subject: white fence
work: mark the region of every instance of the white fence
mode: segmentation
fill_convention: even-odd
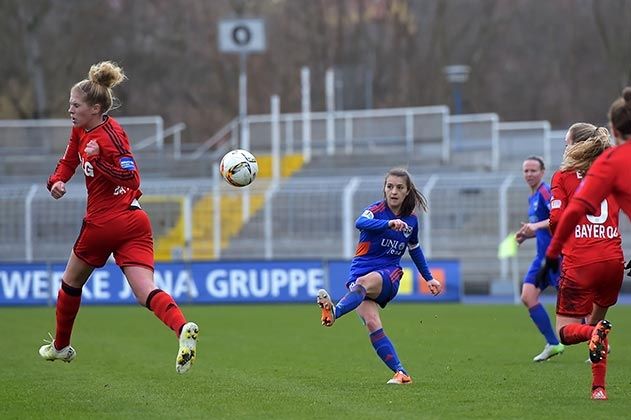
[[[543,157],[545,161],[558,163],[553,151],[563,150],[563,136],[553,136],[548,121],[500,122],[499,116],[493,113],[479,114],[450,115],[446,106],[384,109],[353,111],[340,111],[248,116],[242,121],[234,119],[196,149],[193,153],[180,155],[187,159],[199,159],[209,152],[230,148],[243,147],[257,153],[269,153],[275,140],[273,133],[277,133],[280,154],[300,153],[308,163],[312,156],[323,156],[337,154],[376,154],[390,152],[398,152],[420,154],[445,164],[460,164],[465,163],[494,170],[510,170],[527,156],[535,154]],[[550,143],[557,140],[560,145]]]
[[[69,135],[72,125],[70,119],[37,119],[33,120],[0,120],[0,145],[5,154],[17,154],[23,152],[35,152],[39,154],[56,153],[62,153],[67,145]],[[164,136],[163,119],[159,116],[143,116],[139,117],[116,117],[117,121],[124,127],[131,139],[144,143],[150,141],[147,139],[156,139],[158,146],[162,147]]]
[[[214,251],[211,258],[231,259],[352,258],[358,235],[353,222],[365,206],[382,198],[383,177],[359,178],[326,177],[289,179],[279,184],[259,180],[246,190],[236,189],[208,180],[144,182],[141,202],[152,218],[156,240],[175,226],[180,226],[183,242],[170,253],[176,259],[189,259],[197,242],[206,242]],[[497,258],[497,245],[510,232],[516,230],[527,217],[527,199],[529,190],[519,176],[508,174],[419,175],[414,179],[429,201],[430,213],[422,216],[421,242],[428,257],[458,259],[462,264],[464,282],[488,282],[511,277],[508,266]],[[85,193],[80,181],[69,184],[67,195],[60,200],[53,200],[42,185],[0,186],[0,261],[62,261],[66,259],[79,231],[85,207]],[[231,229],[234,223],[224,223],[226,213],[231,213],[241,225],[228,242],[222,244],[222,229]],[[520,253],[520,271],[524,271],[534,252],[534,244],[527,242]],[[205,237],[194,237],[193,232],[201,225],[213,226],[213,230]],[[200,214],[195,205],[204,201],[215,203],[212,210]],[[253,211],[243,211],[245,200],[266,204],[252,207]],[[233,210],[219,204],[231,199],[239,203]],[[622,230],[624,235],[631,233],[626,223]]]
[[[150,149],[166,152],[159,157],[188,160],[191,165],[209,159],[209,152],[216,158],[228,148],[243,147],[257,153],[272,154],[277,158],[281,155],[299,153],[308,163],[312,156],[363,154],[404,153],[410,156],[418,156],[448,165],[453,164],[497,170],[513,169],[525,157],[532,154],[541,155],[554,169],[562,153],[564,133],[551,132],[548,121],[500,122],[498,114],[450,115],[447,106],[423,107],[260,115],[249,115],[242,121],[234,119],[191,152],[183,153],[181,135],[186,126],[181,122],[165,129],[161,116],[137,117],[116,117],[128,132],[134,150]],[[0,159],[10,166],[10,155],[21,155],[36,158],[50,154],[61,154],[67,143],[70,121],[65,119],[43,120],[0,120]],[[9,173],[13,175],[19,170],[14,168]]]

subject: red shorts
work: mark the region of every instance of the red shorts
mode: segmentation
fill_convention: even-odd
[[[121,267],[128,266],[143,266],[153,270],[154,264],[154,255],[151,223],[147,214],[141,209],[127,211],[103,225],[96,225],[84,220],[81,230],[73,248],[75,255],[89,265],[95,267],[102,267],[106,263],[109,256],[113,254],[117,265]]]
[[[556,315],[578,318],[584,317],[592,313],[593,303],[606,308],[612,306],[616,303],[622,285],[624,274],[624,260],[608,260],[577,267],[562,267],[557,296]]]

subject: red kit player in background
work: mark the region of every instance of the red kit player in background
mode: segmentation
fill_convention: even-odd
[[[539,272],[545,275],[548,270],[557,271],[559,266],[559,258],[563,246],[575,230],[575,228],[585,214],[598,214],[603,201],[610,196],[614,198],[627,216],[631,216],[631,178],[628,173],[631,162],[631,115],[631,87],[626,87],[619,98],[614,101],[610,107],[608,115],[611,130],[617,146],[609,149],[600,155],[592,165],[565,211],[557,227],[551,243],[546,253],[546,262]],[[563,328],[563,338],[569,344],[589,340],[590,359],[597,364],[607,360],[607,337],[611,329],[611,323],[603,319],[594,326],[572,324]],[[591,396],[601,399],[607,399],[603,384],[601,396]],[[614,283],[607,283],[611,293],[616,287]]]
[[[616,303],[622,283],[624,271],[624,259],[618,227],[619,217],[619,205],[613,196],[608,196],[600,204],[595,214],[584,214],[572,234],[565,243],[562,252],[563,258],[556,305],[557,332],[563,344],[574,344],[589,341],[594,329],[591,325],[583,325],[584,318],[594,325],[601,320],[600,328],[609,328],[604,319],[608,308]],[[583,178],[596,158],[612,146],[608,130],[585,123],[576,123],[570,127],[565,138],[566,148],[560,169],[552,176],[552,195],[549,227],[554,235],[559,220]],[[597,353],[590,355],[590,360],[595,357],[592,364],[592,399],[606,399],[605,389],[606,361]]]
[[[126,78],[121,68],[114,63],[107,61],[91,66],[87,79],[76,83],[70,91],[69,112],[73,125],[68,145],[54,172],[48,180],[47,187],[55,200],[66,194],[65,184],[74,174],[76,167],[80,165],[85,175],[87,194],[87,209],[81,230],[71,252],[62,280],[56,304],[56,332],[54,340],[40,348],[39,353],[44,360],[71,362],[77,355],[69,343],[75,318],[80,307],[82,288],[95,268],[103,266],[111,254],[125,275],[138,302],[150,310],[179,337],[179,349],[176,359],[176,372],[186,373],[195,359],[198,327],[195,323],[187,322],[179,307],[168,293],[156,288],[153,277],[154,261],[152,230],[149,218],[139,205],[140,189],[140,178],[126,133],[116,120],[107,114],[112,108],[114,100],[111,89]]]

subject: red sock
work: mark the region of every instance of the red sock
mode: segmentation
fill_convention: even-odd
[[[62,280],[61,288],[59,291],[56,306],[56,323],[55,348],[58,350],[62,349],[70,344],[70,339],[74,322],[80,306],[81,300],[81,288],[75,288],[68,285]]]
[[[175,332],[178,337],[182,328],[187,322],[183,314],[178,306],[170,295],[162,290],[158,289],[154,289],[148,296],[146,305],[161,321]]]
[[[607,366],[607,353],[600,362],[592,364],[592,376],[593,378],[592,383],[592,389],[599,387],[605,388],[605,381]],[[604,343],[605,348],[608,348],[608,340],[605,338]]]
[[[590,340],[594,327],[593,325],[579,324],[570,324],[561,328],[560,333],[561,342],[564,344],[570,345],[588,341]]]

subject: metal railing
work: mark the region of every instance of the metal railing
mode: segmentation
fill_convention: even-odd
[[[548,121],[501,122],[499,116],[494,113],[450,115],[446,106],[424,107],[279,114],[249,115],[242,122],[236,117],[190,154],[182,156],[187,159],[199,159],[209,152],[216,156],[229,148],[239,147],[248,149],[255,153],[271,153],[274,131],[279,138],[280,154],[302,153],[305,162],[309,162],[312,156],[320,156],[362,154],[376,154],[395,151],[410,155],[419,154],[445,164],[456,164],[467,163],[497,171],[510,169],[528,155],[539,154],[548,162],[557,161],[555,154],[559,148],[551,145],[552,132]]]
[[[23,120],[0,120],[0,147],[4,154],[12,154],[31,153],[35,151],[40,154],[63,152],[66,146],[72,124],[70,119],[27,119]],[[163,130],[163,120],[161,116],[139,116],[137,117],[116,117],[117,121],[125,128],[130,139],[153,137],[159,149],[162,147],[164,135]]]
[[[195,258],[195,249],[204,248],[213,251],[208,258],[231,259],[352,258],[359,234],[354,226],[355,219],[369,204],[382,198],[383,177],[350,178],[341,177],[303,178],[272,182],[262,178],[246,189],[235,189],[218,180],[194,179],[180,181],[164,180],[144,183],[142,204],[152,220],[156,242],[173,229],[180,229],[181,242],[173,245],[170,255],[177,260]],[[455,258],[461,261],[465,281],[489,282],[510,277],[508,263],[497,259],[497,248],[502,239],[527,219],[527,199],[530,189],[513,174],[501,173],[487,174],[413,174],[416,185],[421,188],[429,202],[430,212],[419,216],[421,221],[420,240],[428,259]],[[68,192],[62,200],[53,200],[42,185],[0,186],[0,261],[64,261],[80,229],[85,207],[85,192],[83,186],[76,182],[68,184]],[[520,268],[523,273],[534,253],[533,241],[527,241],[520,252]],[[247,194],[261,205],[247,214],[239,212]],[[240,225],[228,239],[224,230],[233,228],[234,222]],[[620,228],[623,235],[631,234],[631,230],[627,222]],[[208,234],[200,236],[199,231],[204,225],[209,227]],[[231,214],[233,222],[226,224],[225,217]],[[204,209],[197,207],[206,202]]]
[[[139,151],[147,148],[155,144],[158,150],[162,150],[167,139],[172,137],[173,149],[173,157],[178,160],[181,156],[182,143],[181,140],[181,134],[186,128],[186,124],[182,123],[178,123],[165,129],[160,133],[159,131],[154,134],[134,143],[133,147],[134,151]]]

